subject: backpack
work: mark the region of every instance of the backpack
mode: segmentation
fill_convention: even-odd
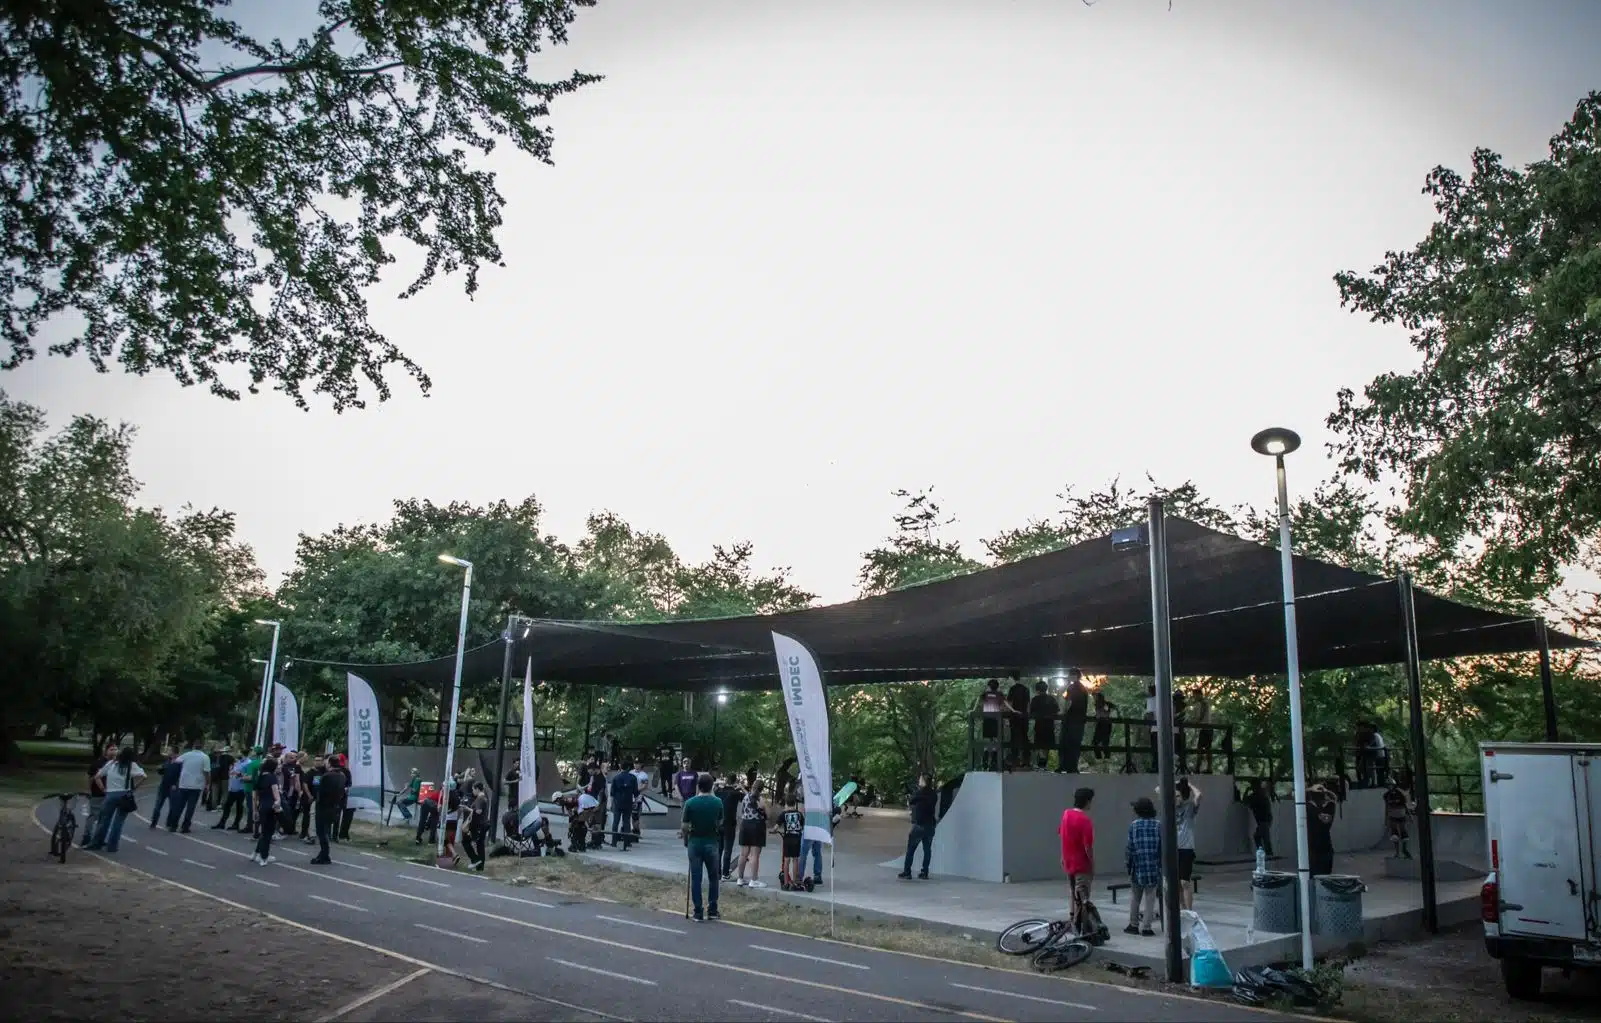
[[[1101,945],[1110,940],[1110,931],[1093,903],[1086,900],[1081,906],[1080,917],[1080,939],[1092,945]]]

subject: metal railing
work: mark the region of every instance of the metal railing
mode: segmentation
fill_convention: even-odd
[[[1032,719],[1005,713],[970,712],[968,722],[969,770],[1009,769],[1049,760],[1048,751],[1033,748]],[[1080,746],[1080,765],[1107,760],[1119,761],[1120,773],[1155,773],[1155,731],[1148,720],[1119,717],[1102,719],[1087,717]],[[1235,773],[1233,725],[1180,722],[1175,725],[1176,749],[1181,773]],[[1062,750],[1063,718],[1053,720],[1054,750]],[[980,737],[978,725],[988,719],[997,725],[995,738]]]
[[[385,728],[385,744],[426,748],[443,747],[449,720],[431,719],[412,719]],[[459,748],[494,749],[497,723],[491,720],[458,720],[455,745]],[[542,726],[535,724],[535,748],[540,751],[553,751],[556,747],[556,730],[551,726]],[[508,721],[503,746],[507,749],[519,749],[521,724]]]

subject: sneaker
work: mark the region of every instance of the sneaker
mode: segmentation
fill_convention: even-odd
[[[1131,924],[1124,928],[1124,932],[1128,934],[1135,935],[1139,934],[1141,930],[1136,926]]]
[[[264,858],[262,865],[265,865],[277,862],[276,857],[271,855],[269,855]]]
[[[250,857],[253,864],[259,866],[266,866],[265,862],[259,855],[253,854]]]
[[[1141,936],[1152,937],[1156,936],[1156,932],[1152,929],[1147,928],[1139,932]]]
[[[767,883],[752,879],[754,880],[749,881],[747,887],[755,889],[764,889],[768,887]]]
[[[922,871],[917,874],[918,879],[926,880],[929,879],[929,873],[926,871]]]
[[[721,875],[720,880],[723,883],[730,883],[734,881],[734,874],[725,872]]]
[[[710,909],[707,914],[707,919],[712,920],[717,920],[721,919],[719,911],[716,909]]]
[[[331,865],[331,859],[322,857],[315,857],[308,861],[310,865]]]
[[[749,883],[744,878],[739,878],[736,882],[737,887],[747,887]]]
[[[897,877],[901,879],[912,879],[912,874],[908,871],[903,871],[899,873],[898,872]]]
[[[704,916],[698,912],[693,915],[693,920],[696,922],[704,922]]]

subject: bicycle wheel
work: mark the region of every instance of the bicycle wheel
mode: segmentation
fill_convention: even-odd
[[[1051,944],[1065,929],[1041,917],[1015,922],[997,937],[996,950],[1009,955],[1027,955],[1035,953]]]
[[[1052,972],[1071,968],[1087,960],[1092,955],[1092,947],[1088,942],[1075,939],[1047,946],[1036,953],[1032,961],[1033,968],[1042,972]]]
[[[51,835],[51,842],[50,855],[57,858],[59,862],[64,863],[67,852],[71,844],[71,825],[64,819],[58,821]]]

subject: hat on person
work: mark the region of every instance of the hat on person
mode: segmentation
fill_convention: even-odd
[[[265,752],[264,747],[260,745],[256,745],[252,747],[252,754],[261,754]]]

